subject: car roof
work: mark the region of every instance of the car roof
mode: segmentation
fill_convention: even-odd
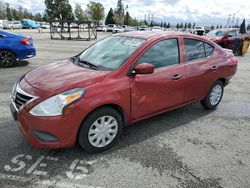
[[[127,32],[118,34],[116,35],[123,36],[137,38],[146,39],[146,40],[154,38],[160,38],[170,36],[184,36],[188,37],[204,39],[204,38],[197,35],[185,33],[180,32],[166,31],[130,31],[132,32]]]

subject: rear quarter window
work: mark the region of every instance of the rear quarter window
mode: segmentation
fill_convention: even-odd
[[[205,50],[205,54],[207,58],[208,57],[212,55],[214,50],[214,46],[211,45],[207,43],[204,43]]]

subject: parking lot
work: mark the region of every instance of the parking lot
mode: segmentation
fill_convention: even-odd
[[[95,41],[83,41],[51,40],[47,30],[40,33],[36,30],[17,30],[13,32],[33,36],[37,54],[35,58],[20,62],[17,66],[10,68],[0,68],[0,187],[79,187],[83,188],[96,187],[163,187],[208,188],[213,187],[246,188],[250,186],[250,67],[250,52],[243,57],[239,57],[238,72],[225,89],[224,96],[221,103],[215,111],[205,111],[198,102],[137,123],[126,128],[118,143],[109,150],[99,154],[89,154],[81,150],[79,146],[72,148],[56,150],[46,150],[33,148],[23,137],[9,111],[10,93],[17,78],[26,72],[40,66],[64,59],[76,55]],[[98,33],[98,40],[108,35],[107,33]]]

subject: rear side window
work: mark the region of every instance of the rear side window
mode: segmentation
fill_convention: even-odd
[[[214,48],[212,45],[205,43],[204,42],[205,52],[206,57],[211,56],[213,52]]]
[[[152,64],[157,68],[168,66],[176,64],[179,64],[179,55],[178,40],[176,39],[166,39],[168,40],[161,41],[155,44],[146,51],[140,58],[137,63],[137,64],[144,63],[148,63]]]
[[[205,58],[206,56],[203,42],[198,40],[190,39],[184,39],[185,52],[186,54],[187,61],[192,61],[198,59]]]

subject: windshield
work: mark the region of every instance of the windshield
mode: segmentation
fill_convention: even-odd
[[[223,36],[224,34],[224,32],[223,31],[214,30],[210,31],[208,34],[207,32],[207,36]]]
[[[120,36],[109,36],[111,37],[107,37],[91,46],[83,52],[80,55],[78,59],[79,62],[87,62],[93,66],[99,68],[111,70],[119,68],[145,41],[144,39]]]

